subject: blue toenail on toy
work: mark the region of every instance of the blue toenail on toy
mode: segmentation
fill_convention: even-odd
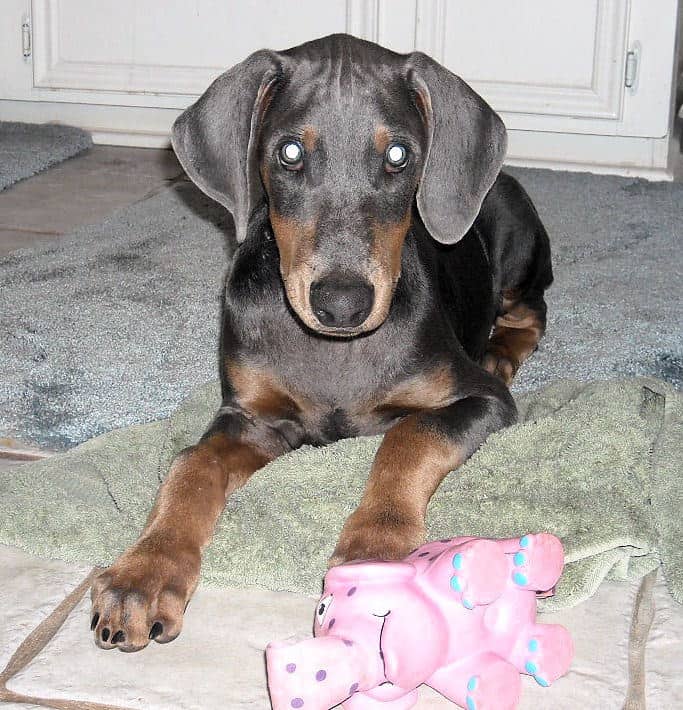
[[[537,683],[543,687],[549,687],[550,683],[544,679],[538,676],[534,676],[535,679]]]
[[[477,687],[478,677],[476,676],[472,676],[469,680],[467,685],[467,689],[469,692],[473,692],[476,688]]]
[[[458,592],[462,592],[462,585],[459,577],[455,576],[453,576],[450,581],[450,585],[453,590]]]
[[[518,552],[514,555],[513,559],[515,566],[519,566],[523,565],[526,561],[526,557],[524,553],[522,552]]]
[[[521,538],[519,543],[521,548],[526,548],[530,545],[530,540],[528,536],[525,536]]]
[[[459,571],[462,567],[462,554],[460,553],[456,553],[453,558],[452,563],[453,567]]]
[[[531,639],[528,644],[528,650],[534,653],[538,651],[539,647],[539,643],[537,639]]]
[[[528,581],[526,576],[520,572],[515,572],[513,575],[513,580],[516,584],[520,586],[524,586],[526,585]]]
[[[538,669],[536,665],[531,661],[527,661],[525,665],[525,669],[529,674],[534,675],[535,675]]]
[[[467,696],[466,699],[466,705],[468,709],[469,710],[476,710],[476,704],[474,700],[471,696]]]
[[[462,602],[463,606],[467,609],[470,610],[474,608],[474,604],[471,602],[465,599],[463,599]]]

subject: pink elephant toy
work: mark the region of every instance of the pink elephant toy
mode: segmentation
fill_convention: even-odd
[[[573,642],[563,626],[536,623],[537,593],[552,590],[563,569],[563,547],[553,534],[530,534],[520,538],[501,540],[458,538],[427,543],[399,562],[370,561],[346,564],[328,570],[323,595],[317,606],[313,638],[298,643],[274,642],[266,648],[268,680],[273,710],[326,710],[343,702],[344,709],[405,710],[417,703],[417,687],[424,682],[455,703],[471,710],[508,710],[517,707],[521,690],[520,672],[531,675],[542,686],[547,686],[568,671],[573,654]]]

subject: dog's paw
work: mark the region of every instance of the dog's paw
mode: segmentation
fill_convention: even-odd
[[[141,650],[152,640],[165,644],[175,639],[181,631],[184,611],[198,581],[201,558],[199,552],[162,550],[143,541],[127,551],[111,566],[98,575],[93,582],[91,593],[92,606],[90,620],[96,643],[102,649],[117,648],[122,651],[130,652]]]
[[[482,366],[485,370],[501,379],[508,387],[511,385],[516,372],[519,367],[519,363],[513,359],[495,349],[489,349],[482,360]]]
[[[356,560],[370,560],[377,559],[389,561],[402,559],[406,557],[425,540],[425,530],[423,522],[388,510],[370,512],[359,509],[348,518],[343,528],[337,545],[329,561],[330,567]]]

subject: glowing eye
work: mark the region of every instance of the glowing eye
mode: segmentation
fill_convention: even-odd
[[[385,153],[385,160],[388,168],[395,171],[403,169],[406,165],[408,161],[408,151],[406,147],[398,143],[394,143],[389,145]]]
[[[328,595],[321,599],[316,610],[316,620],[319,625],[322,626],[330,606],[331,606],[333,599],[333,595]]]
[[[297,169],[299,168],[303,158],[303,148],[298,142],[292,141],[288,141],[281,146],[279,150],[279,158],[282,165],[288,169]]]

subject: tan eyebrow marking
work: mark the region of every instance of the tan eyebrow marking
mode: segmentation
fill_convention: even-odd
[[[391,136],[387,126],[381,125],[376,128],[373,141],[375,148],[378,153],[383,154],[391,141]]]
[[[314,152],[318,137],[318,132],[315,127],[310,125],[306,125],[303,130],[302,135],[302,140],[305,150],[310,153],[310,152]]]

